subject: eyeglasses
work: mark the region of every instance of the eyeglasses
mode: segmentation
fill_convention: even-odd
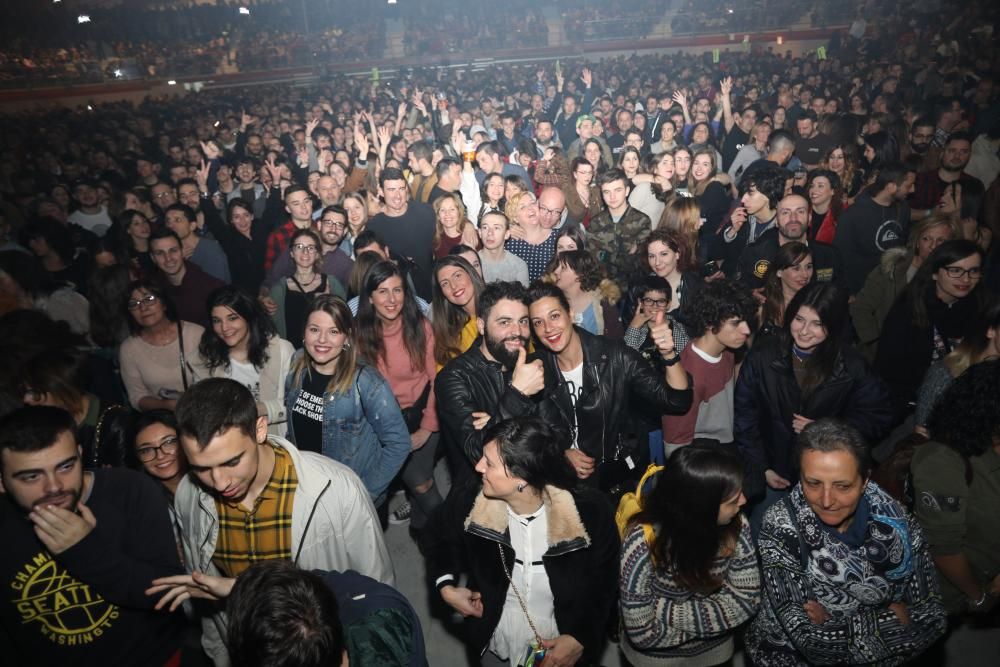
[[[980,279],[981,275],[981,267],[975,267],[968,269],[956,266],[947,266],[943,267],[949,277],[958,279],[967,276],[974,281]]]
[[[145,305],[148,306],[154,304],[159,298],[153,294],[148,294],[138,299],[127,301],[127,306],[128,310],[136,310]]]
[[[154,198],[158,200],[169,196],[173,194],[169,191],[163,191],[163,192],[153,195]]]
[[[642,298],[641,301],[642,305],[647,308],[665,308],[668,304],[670,302],[666,299],[662,299]]]
[[[321,219],[321,227],[328,227],[334,229],[346,229],[346,223],[338,220]]]
[[[554,209],[548,208],[539,204],[538,207],[540,212],[548,214],[555,216],[560,216],[564,209]]]
[[[136,449],[136,455],[141,462],[149,462],[155,460],[160,452],[164,455],[170,455],[176,453],[178,446],[178,438],[170,436],[161,441],[160,445],[143,447]]]
[[[294,244],[291,248],[295,251],[307,254],[312,254],[317,252],[317,246],[313,245],[308,245],[299,243],[301,244]]]

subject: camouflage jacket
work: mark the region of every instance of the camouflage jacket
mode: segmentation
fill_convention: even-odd
[[[608,276],[622,288],[626,288],[629,275],[637,269],[636,253],[641,243],[647,238],[651,231],[651,222],[647,215],[630,205],[617,224],[613,222],[610,212],[605,210],[591,220],[587,234],[587,243],[597,260],[607,267]]]

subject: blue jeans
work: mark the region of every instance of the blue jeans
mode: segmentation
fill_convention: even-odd
[[[664,448],[662,434],[662,429],[654,431],[650,431],[648,435],[649,441],[650,462],[660,465],[664,465],[665,461]]]

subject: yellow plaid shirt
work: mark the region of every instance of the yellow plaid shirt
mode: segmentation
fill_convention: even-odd
[[[274,559],[291,559],[291,530],[294,495],[297,487],[297,475],[290,457],[284,449],[272,445],[275,455],[275,465],[268,484],[255,501],[253,509],[248,511],[237,503],[232,504],[216,500],[220,524],[219,536],[213,558],[214,563],[227,577],[235,577],[258,561]]]

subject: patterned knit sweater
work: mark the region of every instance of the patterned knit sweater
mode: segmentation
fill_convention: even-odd
[[[920,654],[945,632],[946,618],[936,580],[935,569],[918,522],[872,481],[864,491],[869,513],[862,545],[853,548],[823,527],[805,499],[799,483],[789,496],[795,517],[784,501],[773,504],[766,513],[758,541],[763,575],[764,598],[760,612],[748,628],[745,643],[749,654],[757,666],[840,665],[866,664],[882,666],[898,665]],[[812,623],[802,605],[810,599],[819,602],[832,618],[819,625]],[[906,605],[911,622],[903,625],[888,605],[899,601]]]
[[[621,644],[626,656],[634,665],[659,665],[682,664],[688,667],[719,664],[731,656],[734,630],[754,615],[760,602],[760,578],[756,555],[747,520],[741,514],[741,530],[734,555],[716,561],[712,573],[723,578],[723,586],[711,595],[696,594],[689,591],[676,579],[672,568],[655,568],[640,526],[631,530],[623,543],[620,565],[619,587],[625,638]]]

